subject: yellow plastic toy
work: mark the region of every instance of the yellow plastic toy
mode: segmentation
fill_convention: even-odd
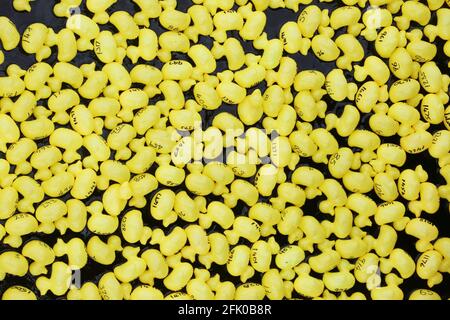
[[[402,15],[394,18],[394,22],[395,21],[400,30],[405,30],[409,29],[410,24],[411,20],[423,26],[427,25],[431,17],[431,13],[429,8],[424,4],[419,2],[413,1],[405,1],[401,7],[401,11]]]
[[[137,256],[140,250],[139,248],[131,247],[125,247],[122,252],[123,257],[127,260],[125,263],[119,265],[114,268],[114,274],[116,278],[120,281],[124,283],[128,283],[133,281],[138,278],[143,274],[146,269],[147,265],[144,259]]]
[[[73,90],[69,89],[65,89],[54,94],[49,98],[48,103],[49,108],[54,114],[52,121],[63,125],[67,124],[71,119],[67,110],[71,109],[75,106],[80,105],[80,98],[77,92]],[[76,121],[75,119],[71,122]]]
[[[392,84],[389,90],[389,96],[390,100],[394,103],[401,101],[406,101],[414,106],[418,104],[418,99],[422,97],[419,95],[420,87],[419,82],[410,78],[405,80],[399,80]]]
[[[5,114],[1,114],[0,116],[1,134],[2,134],[0,140],[0,151],[5,152],[6,152],[7,149],[6,144],[14,143],[18,142],[20,137],[20,133],[19,129],[13,119],[9,116]]]
[[[392,54],[389,58],[389,67],[392,73],[399,79],[404,80],[411,76],[417,75],[418,70],[419,66],[417,62],[413,62],[412,58],[408,52],[405,48],[396,48]]]
[[[334,272],[328,272],[323,275],[323,282],[325,287],[330,291],[334,292],[338,292],[345,291],[353,287],[355,283],[355,277],[346,269]]]
[[[46,44],[50,46],[57,46],[58,50],[58,56],[57,54],[58,61],[63,62],[68,62],[73,60],[77,54],[77,41],[74,32],[68,28],[64,28],[56,34],[53,33],[53,31],[49,30],[48,38],[47,39]]]
[[[438,187],[438,191],[440,196],[445,199],[449,199],[449,192],[450,170],[450,165],[445,165],[440,169],[440,173],[444,178],[446,182],[446,184]]]
[[[283,278],[286,279],[292,280],[295,276],[294,268],[298,266],[305,258],[305,254],[303,250],[299,246],[295,245],[288,245],[280,250],[275,257],[275,261],[277,268],[281,269],[280,273]]]
[[[19,197],[18,191],[15,188],[11,187],[6,187],[0,190],[0,198],[2,201],[1,209],[2,207],[2,213],[0,217],[3,219],[7,219],[12,216],[13,216],[17,208],[17,204]]]
[[[304,191],[305,191],[305,195],[307,199],[312,199],[322,194],[322,192],[319,188],[322,184],[324,180],[323,174],[318,170],[314,168],[307,166],[303,166],[305,167],[300,167],[295,170],[292,175],[291,179],[293,183],[301,185],[306,187]]]
[[[311,45],[311,41],[307,38],[303,38],[299,25],[293,21],[289,21],[282,26],[280,30],[280,38],[283,42],[284,50],[288,53],[292,54],[300,52],[302,55],[306,55]]]
[[[295,269],[298,275],[294,282],[294,287],[295,291],[302,295],[309,298],[314,298],[319,297],[322,293],[324,289],[324,283],[319,279],[314,277],[309,274],[311,270],[307,263],[303,263]]]
[[[176,221],[178,216],[173,210],[176,194],[172,191],[168,189],[162,189],[155,194],[152,199],[150,208],[150,212],[153,218],[163,221],[163,225],[166,226]]]
[[[266,287],[271,289],[269,290],[266,289],[266,293],[267,297],[271,300],[280,300],[285,297],[289,297],[291,292],[285,287],[287,287],[283,281],[279,271],[276,269],[270,269],[263,275],[262,280],[262,286]]]
[[[379,101],[384,102],[388,100],[388,94],[386,85],[379,87],[375,81],[366,81],[363,85],[359,87],[358,91],[356,92],[355,101],[356,105],[361,112],[366,113],[370,112],[375,106]]]
[[[169,271],[169,267],[163,255],[157,250],[153,249],[149,249],[142,253],[141,258],[144,259],[148,267],[146,271],[139,277],[140,281],[149,285],[154,285],[154,279],[164,279],[168,275]]]
[[[259,224],[251,218],[243,216],[239,216],[234,220],[233,224],[233,228],[224,232],[228,240],[231,245],[237,244],[237,243],[241,237],[248,240],[252,243],[256,242],[261,236]]]
[[[70,30],[76,34],[80,37],[77,41],[77,47],[79,51],[83,51],[92,50],[93,48],[92,40],[96,38],[100,32],[99,27],[95,21],[84,15],[80,14],[75,14],[69,16],[66,23],[66,28]]]
[[[10,98],[6,98],[6,97],[1,100],[0,107],[3,113],[9,112],[12,118],[17,122],[23,122],[27,120],[34,111],[36,106],[36,102],[34,94],[28,91],[24,91],[14,103]]]
[[[94,283],[90,282],[86,282],[79,288],[73,287],[75,288],[71,288],[67,294],[67,299],[70,300],[100,300],[102,299],[98,288]]]
[[[335,246],[335,250],[339,253],[342,258],[347,259],[353,259],[358,258],[364,255],[369,252],[370,248],[366,241],[359,236],[355,236],[348,239],[340,239],[336,240]]]
[[[359,35],[364,26],[363,24],[359,23],[361,16],[361,11],[355,6],[344,6],[336,9],[331,13],[330,18],[330,26],[335,30],[339,29],[343,27],[347,27],[347,32],[355,37]]]
[[[206,1],[202,0],[196,0],[195,3],[200,4],[201,4],[208,9],[211,15],[215,15],[218,9],[225,11],[230,10],[231,10],[234,4],[234,1],[232,0],[219,1],[217,0]],[[257,10],[264,9],[264,4],[257,3]],[[263,7],[260,6],[262,5]]]
[[[398,286],[404,281],[394,274],[390,273],[385,277],[385,281],[387,285],[382,287],[383,286],[375,287],[371,292],[371,298],[374,300],[403,300],[404,294]]]
[[[141,212],[137,210],[128,211],[124,216],[121,221],[121,231],[124,238],[128,243],[132,243],[141,242],[142,244],[146,243],[151,236],[151,228],[143,226],[142,216]]]
[[[442,261],[442,255],[438,251],[434,250],[429,250],[425,252],[418,258],[417,263],[416,271],[418,275],[421,279],[427,280],[427,284],[430,289],[435,285],[440,284],[443,280],[443,275],[437,270],[440,270],[440,266]]]
[[[7,274],[23,277],[27,273],[28,269],[28,262],[24,256],[17,252],[13,251],[4,251],[0,256],[0,280],[4,280]]]
[[[258,10],[254,11],[251,10],[252,6],[250,3],[244,6],[243,6],[238,9],[238,13],[240,13],[245,20],[245,22],[242,28],[239,32],[240,36],[245,40],[249,40],[252,41],[257,39],[261,34],[263,32],[266,25],[266,19],[267,21],[266,14],[263,12]]]
[[[397,229],[396,223],[401,221],[405,213],[406,208],[401,202],[395,201],[390,202],[386,202],[379,205],[375,214],[375,221],[378,225],[382,225],[393,222]]]
[[[366,40],[370,41],[374,41],[377,37],[377,29],[390,26],[392,25],[392,15],[390,11],[385,8],[381,8],[377,6],[374,6],[365,11],[362,17],[362,21],[366,28],[361,31],[361,35],[365,37]]]
[[[212,262],[213,262],[219,265],[225,265],[228,260],[230,249],[228,241],[224,234],[216,232],[208,235],[208,240],[210,244],[210,252],[204,255],[200,255],[198,258],[199,262],[203,264],[205,267],[210,268]]]
[[[69,172],[61,172],[56,174],[51,178],[43,182],[41,185],[46,195],[53,197],[60,197],[64,195],[69,192],[72,188],[74,184],[75,180],[73,174]]]
[[[119,53],[120,49],[118,47],[115,39],[113,35],[110,31],[104,30],[97,35],[94,41],[94,52],[101,62],[106,63],[110,63],[116,60],[120,59]]]
[[[113,272],[108,272],[101,277],[98,283],[98,288],[100,295],[103,300],[123,300],[125,296],[126,292],[126,288],[125,284],[122,284],[118,281]],[[130,290],[131,292],[131,287]]]
[[[236,289],[234,284],[232,282],[228,281],[220,282],[220,277],[217,273],[216,275],[207,280],[207,282],[206,282],[210,288],[214,291],[215,291],[215,299],[217,300],[221,300],[234,299]]]
[[[282,57],[283,51],[283,45],[282,41],[278,39],[274,39],[268,40],[266,35],[268,34],[264,33],[253,42],[256,49],[263,50],[264,52],[259,63],[267,70],[271,70],[277,67],[280,63]]]
[[[94,14],[93,19],[96,22],[100,24],[105,24],[109,21],[109,16],[106,10],[115,3],[118,1],[116,0],[108,0],[96,1],[90,0],[86,2],[87,9]]]
[[[326,232],[325,228],[321,225],[317,219],[311,216],[302,216],[300,219],[299,228],[303,231],[304,236],[298,243],[300,248],[306,251],[313,252],[313,244],[320,244],[325,241]]]
[[[332,270],[337,267],[341,259],[339,254],[334,250],[330,248],[325,248],[321,253],[315,256],[311,257],[308,261],[308,263],[313,271],[321,274],[326,273]]]
[[[6,17],[2,16],[1,18],[0,16],[0,24],[1,28],[0,39],[2,46],[4,50],[8,51],[12,50],[17,47],[20,41],[20,35],[15,25],[11,20]],[[0,51],[1,52],[0,63],[3,63],[3,53]]]
[[[82,1],[80,0],[60,0],[53,8],[53,13],[58,17],[69,17],[80,5]]]
[[[24,11],[31,12],[31,6],[29,2],[32,0],[14,0],[13,2],[13,6],[16,11]]]
[[[265,289],[262,285],[255,283],[245,283],[247,284],[243,284],[236,288],[235,299],[238,300],[263,300],[266,294],[266,290]]]
[[[134,20],[138,25],[142,25],[145,27],[149,27],[149,19],[152,18],[156,18],[161,14],[162,10],[162,8],[159,2],[160,1],[154,0],[147,1],[139,0],[133,0],[133,2],[137,4],[141,10],[134,15]]]
[[[362,149],[360,156],[362,162],[368,162],[376,157],[375,152],[373,151],[377,150],[380,145],[381,140],[376,134],[370,131],[366,130],[356,130],[348,137],[348,143],[350,147],[357,147]]]
[[[130,299],[133,300],[162,300],[164,297],[161,291],[153,287],[146,285],[140,285],[133,289],[131,293]]]
[[[379,274],[379,258],[376,254],[372,253],[368,253],[358,259],[355,265],[354,274],[357,281],[361,283],[365,283],[367,288],[370,290],[380,285],[381,281],[381,278]]]
[[[449,140],[449,132],[445,130],[440,130],[435,132],[433,136],[432,144],[428,150],[431,156],[439,160],[439,166],[444,167],[448,164],[449,144],[448,146]]]
[[[428,94],[421,100],[421,113],[423,117],[428,123],[433,124],[441,124],[444,120],[444,104],[447,99],[445,99],[438,95],[434,94]]]
[[[374,106],[373,110],[375,113],[370,117],[369,121],[369,125],[372,130],[380,136],[389,137],[394,135],[399,132],[400,126],[399,122],[389,116],[388,113],[390,110],[386,103],[379,103]]]
[[[164,28],[172,31],[181,32],[185,30],[189,25],[191,21],[190,14],[179,11],[175,9],[177,3],[172,1],[168,1],[161,4],[163,10],[159,16],[159,21]]]
[[[365,80],[368,75],[381,87],[388,81],[390,74],[388,66],[378,57],[373,55],[368,57],[364,61],[364,66],[355,66],[355,71],[354,75],[356,80],[361,82]]]
[[[10,201],[14,201],[14,209],[17,205],[17,209],[21,212],[26,213],[34,213],[35,211],[34,204],[39,203],[44,199],[45,194],[43,189],[40,184],[30,177],[26,176],[20,176],[13,182],[12,187],[23,197],[17,204],[17,200],[14,200],[14,197],[6,202]],[[12,215],[14,211],[12,211],[11,214]]]
[[[161,229],[157,229],[153,230],[152,236],[149,244],[159,244],[161,253],[166,256],[172,256],[181,250],[185,245],[187,240],[187,236],[185,230],[179,227],[175,227],[171,233],[166,236]]]
[[[340,50],[337,44],[327,35],[323,34],[320,34],[313,37],[311,43],[311,47],[316,57],[323,61],[328,62],[337,60],[340,54]]]
[[[438,238],[439,231],[438,231],[437,227],[427,220],[422,218],[415,218],[410,220],[406,226],[405,232],[409,235],[413,236],[419,240],[416,243],[416,248],[419,252],[423,252],[432,248],[431,242]]]
[[[193,42],[197,43],[199,35],[206,36],[212,33],[214,28],[213,24],[213,20],[208,10],[205,6],[198,5],[194,5],[188,8],[188,13],[190,16],[193,25],[186,28],[185,33]]]
[[[12,73],[8,73],[8,76],[4,77],[0,77],[0,97],[13,97],[21,95],[25,90],[25,84],[23,80],[17,75]]]
[[[42,295],[46,294],[49,291],[58,296],[61,296],[65,294],[71,286],[72,282],[72,275],[73,269],[64,262],[57,261],[52,264],[52,269],[50,278],[42,276],[37,279],[36,285]]]
[[[37,300],[36,294],[34,292],[27,288],[22,286],[11,286],[3,292],[2,296],[2,300],[18,300],[22,301],[27,300]]]
[[[288,136],[293,130],[295,128],[297,115],[295,109],[288,105],[283,105],[280,110],[276,118],[267,117],[263,119],[263,124],[264,128],[270,132],[275,129],[281,136]]]
[[[6,188],[7,186],[11,186],[11,185],[16,178],[16,175],[12,174],[10,174],[11,168],[10,164],[4,159],[0,159],[0,172],[1,176],[0,181],[0,187]]]
[[[348,208],[344,207],[337,207],[334,212],[334,222],[326,221],[321,222],[322,226],[324,227],[325,231],[328,236],[333,232],[337,237],[341,239],[345,238],[350,235],[353,224],[353,214]]]
[[[32,169],[31,164],[27,160],[37,149],[36,143],[30,139],[26,138],[22,138],[15,143],[10,145],[10,146],[6,152],[6,157],[5,157],[9,164],[16,165],[15,174],[20,175],[25,175],[30,173]]]
[[[87,264],[87,260],[88,256],[84,242],[79,238],[73,238],[66,243],[61,239],[59,238],[56,243],[53,249],[57,257],[64,255],[68,255],[68,262],[71,268],[76,269],[81,269]]]
[[[87,79],[83,84],[78,90],[80,96],[86,99],[94,99],[100,96],[101,92],[106,88],[108,81],[108,76],[106,72],[102,71],[95,71],[92,66],[88,66],[82,69],[84,75]]]
[[[408,153],[415,154],[422,152],[426,150],[430,147],[432,143],[433,137],[429,132],[422,128],[420,128],[415,132],[410,134],[400,139],[400,144],[403,149]]]
[[[317,150],[312,156],[312,160],[317,163],[322,163],[326,164],[328,162],[327,157],[330,155],[335,154],[338,150],[339,146],[337,141],[335,137],[329,132],[323,128],[313,129],[310,135],[310,137],[315,145],[317,146]]]
[[[349,136],[356,128],[359,122],[360,118],[360,114],[357,108],[351,105],[346,105],[342,114],[341,117],[337,117],[335,114],[331,113],[327,114],[325,118],[326,128],[328,130],[335,129],[339,136],[345,137]]]
[[[349,34],[343,34],[337,37],[335,42],[337,46],[344,54],[336,60],[336,65],[341,69],[345,69],[351,71],[353,68],[352,63],[361,61],[364,57],[364,50],[359,41],[355,37],[354,35],[347,33]]]
[[[222,196],[224,199],[226,205],[232,208],[236,206],[238,200],[244,201],[247,205],[252,206],[257,202],[259,195],[258,189],[250,183],[241,179],[237,179],[232,182],[230,189],[230,193],[224,194]]]
[[[213,17],[213,21],[215,29],[210,35],[212,38],[220,43],[224,43],[227,38],[227,31],[238,30],[242,30],[244,24],[244,20],[242,14],[236,11],[232,10],[228,10],[226,11],[221,11],[216,13]]]
[[[279,211],[268,204],[264,203],[258,203],[251,207],[249,211],[249,218],[257,220],[261,222],[261,236],[268,236],[276,233],[274,226],[279,223],[281,219],[281,215]]]
[[[450,9],[446,8],[441,8],[437,10],[437,25],[429,25],[425,26],[424,31],[425,35],[429,38],[430,41],[434,41],[434,40],[437,36],[446,41],[450,40],[450,34],[448,30],[448,27],[450,19]]]
[[[87,226],[90,231],[96,234],[103,235],[107,235],[111,234],[115,232],[119,226],[119,221],[116,216],[112,216],[108,214],[103,214],[103,206],[101,202],[93,202],[86,210],[91,214],[87,222]]]
[[[185,287],[193,276],[193,268],[191,264],[184,262],[179,262],[174,265],[172,270],[169,274],[163,281],[166,288],[172,291],[178,291]]]
[[[405,279],[410,278],[414,274],[415,270],[415,263],[408,253],[403,250],[403,249],[397,248],[393,249],[388,258],[380,258],[380,269],[382,273],[387,274],[391,272],[394,267],[397,270],[402,278]]]
[[[413,291],[409,297],[409,300],[441,300],[441,299],[440,295],[433,291],[426,289],[418,289],[414,291]]]
[[[163,63],[167,62],[171,60],[172,52],[179,52],[186,53],[189,51],[190,45],[189,38],[183,33],[172,31],[167,31],[159,36],[158,43],[159,41],[160,49],[158,52],[158,57]]]
[[[110,236],[105,244],[98,236],[94,236],[89,239],[86,246],[86,250],[90,258],[99,263],[105,265],[110,265],[114,262],[116,257],[115,252],[122,250],[120,237],[116,236]]]
[[[420,69],[419,74],[419,80],[421,85],[427,92],[432,93],[438,93],[442,90],[447,91],[449,86],[450,78],[449,76],[445,74],[443,75],[438,67],[435,62],[430,61],[423,64]]]
[[[54,222],[58,220],[67,214],[68,209],[66,203],[61,200],[54,198],[56,199],[50,199],[40,204],[36,210],[36,216],[37,220],[41,223],[38,230],[49,234],[53,232],[55,228]]]
[[[305,71],[300,71],[297,75],[294,80],[294,87],[296,91],[308,90],[312,91],[313,97],[321,97],[327,92],[322,89],[325,82],[325,76],[322,72],[315,70],[303,70]]]
[[[251,248],[251,257],[250,262],[252,267],[258,272],[264,273],[269,271],[272,260],[272,255],[277,253],[280,249],[279,245],[275,242],[274,238],[270,238],[268,242],[261,240],[254,243]]]
[[[395,247],[397,240],[397,234],[396,230],[392,227],[388,225],[381,226],[378,238],[374,239],[372,236],[368,235],[365,239],[369,244],[375,251],[379,257],[387,257],[392,251]]]
[[[230,252],[229,257],[227,263],[227,270],[232,276],[240,277],[241,281],[245,283],[246,281],[254,275],[255,271],[252,266],[249,265],[250,261],[251,253],[251,249],[244,245],[235,246]]]
[[[28,26],[25,30],[23,34],[21,43],[22,47],[26,53],[31,54],[35,54],[36,60],[39,62],[47,58],[51,55],[51,51],[49,43],[47,43],[47,40],[53,38],[55,35],[54,31],[50,28],[41,23],[33,23]]]
[[[341,69],[333,69],[326,77],[325,87],[329,96],[336,101],[342,101],[347,98],[353,100],[357,90],[356,84],[352,83],[348,83]]]
[[[380,57],[385,58],[389,58],[398,47],[404,47],[407,42],[406,35],[404,31],[400,31],[394,26],[390,25],[383,28],[378,34],[375,41],[375,48]]]
[[[217,201],[213,201],[208,205],[206,213],[200,215],[199,220],[200,225],[205,229],[209,228],[213,222],[217,223],[224,229],[229,229],[233,225],[234,219],[234,213],[229,207],[222,203]]]
[[[79,232],[86,227],[87,219],[87,209],[84,203],[79,200],[75,199],[71,199],[66,202],[68,212],[66,216],[59,219],[55,222],[55,226],[63,235],[69,229],[75,232]]]
[[[196,261],[196,255],[204,255],[208,253],[210,249],[210,245],[208,241],[208,237],[204,229],[197,225],[191,225],[186,228],[186,234],[189,242],[189,246],[185,246],[181,251],[182,256],[192,262]]]
[[[149,61],[153,60],[157,56],[158,46],[158,38],[156,34],[152,29],[140,29],[139,34],[139,42],[138,46],[129,46],[127,49],[127,56],[131,59],[133,63],[137,62],[139,58]]]
[[[370,218],[371,216],[375,215],[377,207],[376,203],[372,199],[367,196],[363,194],[357,193],[353,193],[348,196],[347,200],[346,207],[351,210],[358,214],[354,219],[354,223],[357,227],[361,228],[372,225]]]
[[[344,176],[350,169],[353,165],[354,155],[351,149],[347,148],[340,148],[337,153],[333,154],[330,158],[328,164],[328,169],[333,177],[339,179],[344,177]]]
[[[4,244],[8,244],[12,247],[16,248],[20,247],[23,241],[22,238],[24,236],[37,231],[38,229],[38,221],[32,215],[25,213],[20,214],[16,214],[9,218],[4,225],[4,229],[8,235],[3,239]]]
[[[297,20],[301,32],[304,37],[311,39],[314,35],[317,30],[320,26],[325,26],[328,22],[328,14],[327,10],[321,11],[319,7],[315,5],[309,5],[303,9],[299,16],[298,21]]]

